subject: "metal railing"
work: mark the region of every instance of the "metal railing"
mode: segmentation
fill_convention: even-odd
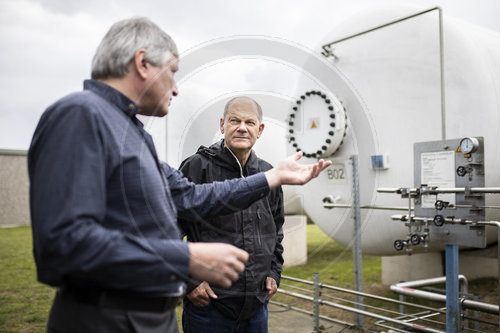
[[[446,323],[443,319],[446,314],[446,308],[429,306],[371,294],[320,283],[319,276],[312,281],[282,275],[282,282],[278,292],[291,297],[309,302],[314,306],[312,311],[280,302],[270,301],[274,304],[307,314],[313,317],[313,332],[321,332],[319,324],[320,319],[343,326],[350,329],[367,329],[367,327],[361,327],[356,323],[326,316],[320,314],[320,305],[338,309],[359,315],[375,319],[372,325],[391,329],[395,331],[402,332],[409,330],[424,332],[446,332]],[[402,283],[391,286],[391,290],[411,297],[438,302],[446,302],[446,296],[441,294],[414,289],[437,283],[445,282],[445,277]],[[498,306],[481,302],[468,300],[462,295],[463,310],[461,314],[462,318],[480,323],[486,326],[499,328],[497,322],[469,316],[464,309],[468,308],[487,313],[498,314]],[[467,281],[464,276],[460,276],[463,295],[467,295]],[[362,304],[356,301],[354,296],[362,296],[365,300]],[[327,292],[342,293],[343,297],[330,295]],[[376,301],[377,305],[370,305],[366,300]],[[406,313],[410,307],[414,313]],[[464,324],[464,331],[468,330],[468,325]],[[348,295],[355,299],[349,299]],[[301,287],[296,284],[305,285]],[[479,330],[470,330],[479,332]]]

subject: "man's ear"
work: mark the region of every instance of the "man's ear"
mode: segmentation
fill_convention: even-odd
[[[136,51],[133,60],[133,66],[136,71],[138,74],[138,76],[145,80],[147,79],[148,75],[148,69],[150,65],[149,64],[146,60],[145,58],[146,50],[142,48]]]
[[[260,137],[264,129],[265,126],[262,122],[259,126],[259,132],[257,136],[257,138],[261,138]]]
[[[220,118],[220,130],[223,135],[224,133],[224,118]]]

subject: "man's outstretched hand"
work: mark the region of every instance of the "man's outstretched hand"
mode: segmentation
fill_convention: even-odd
[[[284,160],[279,162],[274,168],[265,172],[265,175],[270,188],[274,188],[281,185],[303,185],[319,175],[325,168],[331,165],[331,161],[325,161],[321,158],[317,163],[305,165],[299,164],[297,161],[302,157],[303,153],[302,152],[298,152]]]

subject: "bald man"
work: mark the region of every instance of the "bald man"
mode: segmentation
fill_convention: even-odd
[[[193,221],[181,221],[181,227],[190,242],[220,242],[232,244],[248,252],[249,258],[245,271],[230,289],[220,289],[205,281],[194,281],[188,289],[183,316],[183,328],[185,333],[198,332],[267,332],[267,301],[276,293],[281,274],[283,262],[281,242],[283,238],[282,227],[284,221],[282,187],[278,187],[243,211],[210,219],[200,219]],[[220,120],[220,130],[225,138],[209,147],[201,146],[196,153],[182,163],[180,169],[194,183],[208,183],[236,178],[243,178],[273,168],[270,164],[256,156],[252,148],[263,132],[262,109],[256,101],[248,97],[240,96],[232,99],[226,104],[223,116]]]

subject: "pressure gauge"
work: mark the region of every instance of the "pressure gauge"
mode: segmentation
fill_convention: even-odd
[[[469,154],[476,151],[479,146],[479,142],[478,139],[471,137],[464,137],[460,142],[460,150],[465,154]]]

